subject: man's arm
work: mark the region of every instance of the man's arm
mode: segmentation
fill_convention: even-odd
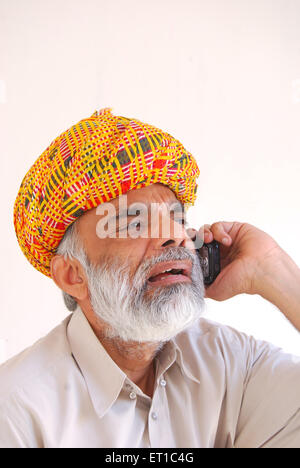
[[[254,294],[259,294],[279,308],[293,325],[300,331],[300,268],[276,242],[273,238],[263,231],[247,223],[221,221],[210,225],[204,225],[204,242],[210,242],[214,239],[220,243],[221,263],[221,272],[213,283],[206,290],[206,297],[219,301],[222,301],[241,293]]]
[[[214,239],[220,242],[221,264],[221,272],[213,283],[206,290],[206,297],[222,301],[241,293],[258,294],[278,307],[298,330],[300,330],[300,270],[294,262],[268,234],[247,223],[229,222],[219,222],[210,226],[206,225],[205,242],[210,242]],[[247,350],[247,375],[234,443],[234,447],[284,447],[291,448],[300,446],[300,358],[288,354],[271,344],[248,337]],[[222,240],[227,237],[227,243]]]
[[[268,261],[262,262],[261,268],[257,273],[255,281],[256,281],[256,288],[259,294],[279,308],[289,321],[300,331],[300,269],[287,253],[281,249],[281,253],[272,258],[268,259]]]

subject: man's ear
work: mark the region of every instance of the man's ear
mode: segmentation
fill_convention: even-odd
[[[51,260],[50,266],[51,276],[53,280],[59,288],[76,299],[80,301],[85,299],[88,295],[88,290],[86,277],[83,269],[79,261],[75,259],[66,259],[61,255],[55,255]]]

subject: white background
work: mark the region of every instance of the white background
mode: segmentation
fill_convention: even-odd
[[[112,107],[115,114],[134,117],[163,129],[177,138],[195,155],[201,171],[197,205],[191,220],[196,227],[221,220],[248,222],[269,233],[299,265],[300,261],[299,181],[300,165],[300,0],[42,0],[0,0],[0,56],[1,226],[0,234],[1,260],[0,359],[8,358],[34,342],[62,321],[67,314],[59,291],[51,280],[36,271],[27,261],[18,246],[13,227],[13,204],[23,177],[35,160],[56,136],[81,119],[104,107]],[[258,296],[241,295],[224,302],[207,301],[207,317],[272,342],[295,354],[300,354],[299,334],[274,306]]]

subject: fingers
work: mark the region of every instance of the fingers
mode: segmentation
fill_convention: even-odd
[[[225,245],[230,245],[232,241],[232,239],[228,233],[232,227],[233,223],[217,222],[211,226],[211,231],[213,235],[215,240]]]
[[[202,240],[202,244],[204,242],[209,242],[207,234],[209,234],[211,235],[210,229],[210,225],[208,224],[206,224],[200,228],[199,231],[194,230],[194,236],[196,232],[197,233],[197,237]]]
[[[204,242],[207,243],[212,242],[213,238],[213,235],[211,231],[211,225],[209,224],[205,224],[204,227]]]
[[[211,242],[214,240],[226,246],[230,246],[232,242],[232,238],[229,234],[235,222],[225,222],[221,221],[211,224],[213,225],[205,224],[204,227],[204,242],[207,243]]]
[[[212,224],[206,224],[199,229],[199,231],[192,229],[193,233],[193,241],[195,238],[195,233],[197,233],[197,237],[199,245],[197,244],[198,248],[202,247],[203,243],[209,243],[215,240],[221,244],[228,247],[232,244],[239,230],[244,223],[219,221]]]

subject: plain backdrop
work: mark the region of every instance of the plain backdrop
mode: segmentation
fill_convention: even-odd
[[[299,213],[300,191],[300,0],[0,0],[0,134],[1,260],[0,359],[5,359],[19,352],[47,333],[67,316],[60,292],[51,280],[38,272],[29,264],[18,246],[13,225],[13,204],[23,177],[33,163],[56,136],[81,119],[104,107],[112,107],[115,114],[139,119],[161,128],[176,137],[197,159],[201,172],[199,180],[198,200],[189,220],[195,227],[221,220],[248,222],[270,234],[299,265],[300,261],[300,228]],[[207,301],[206,318],[229,325],[254,336],[274,343],[294,354],[300,354],[299,334],[276,307],[258,296],[240,295],[224,302]]]

